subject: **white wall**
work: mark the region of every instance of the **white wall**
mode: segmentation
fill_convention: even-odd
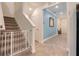
[[[58,19],[58,29],[60,29],[60,27],[63,34],[67,34],[67,16],[60,16]],[[61,24],[61,25],[60,26],[60,24]]]
[[[48,6],[48,4],[44,4],[43,6],[36,8],[34,12],[32,13],[31,18],[35,25],[36,25],[35,38],[38,42],[43,43],[44,39],[43,41],[43,9]]]
[[[26,28],[26,26],[24,25],[26,25],[24,20],[26,19],[23,19],[22,14],[23,10],[22,9],[22,3],[20,3],[16,2],[15,5],[15,19],[21,30],[27,29]]]
[[[6,16],[10,17],[14,17],[14,2],[2,2],[3,15]]]
[[[68,34],[67,33],[67,18],[63,19],[62,20],[62,33]]]
[[[0,28],[0,30],[5,29],[4,23],[3,14],[1,3],[0,4],[0,26],[4,27],[2,28]]]
[[[31,19],[36,26],[35,33],[35,39],[40,42],[44,41],[43,40],[43,17],[42,19],[43,15],[42,8],[48,6],[48,4],[44,4],[46,5],[36,7],[28,4],[27,3],[23,3],[23,12],[25,12]],[[31,12],[30,10],[29,12],[29,8],[32,8]]]
[[[43,12],[41,8],[37,8],[33,13],[31,17],[32,20],[36,26],[36,28],[35,37],[37,41],[42,42],[43,38],[43,17],[42,19],[43,15]]]
[[[17,23],[19,26],[21,30],[26,30],[30,28],[33,28],[29,26],[31,26],[31,25],[28,21],[26,17],[24,16],[23,11],[23,5],[20,1],[20,3],[16,2],[15,5],[15,19],[17,22]],[[25,14],[27,15],[26,12]]]
[[[67,23],[68,35],[68,45],[69,51],[69,55],[74,56],[76,55],[76,3],[74,2],[75,3],[70,2],[72,3],[67,3],[67,16],[68,18]]]
[[[27,3],[23,3],[23,12],[24,12],[30,17],[36,8],[35,8],[32,6],[31,6],[26,2]],[[32,8],[32,10],[29,10],[29,8]]]

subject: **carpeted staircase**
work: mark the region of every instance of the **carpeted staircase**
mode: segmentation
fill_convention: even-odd
[[[4,17],[5,26],[6,30],[13,31],[15,31],[20,30],[20,29],[14,18],[6,17]]]
[[[6,56],[11,55],[11,53],[12,53],[14,53],[26,48],[25,42],[25,38],[23,33],[20,29],[14,18],[6,17],[4,17],[5,27],[6,30],[4,30],[0,31],[0,56],[8,55]],[[11,39],[13,39],[12,42],[13,47],[12,45],[12,51],[13,52],[11,52],[11,48]],[[6,43],[5,40],[5,34],[6,36]],[[12,32],[13,34],[11,34]],[[12,37],[10,36],[12,35]],[[6,47],[5,48],[5,46],[6,46]]]

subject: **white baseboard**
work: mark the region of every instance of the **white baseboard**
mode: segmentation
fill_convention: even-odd
[[[12,54],[11,56],[15,56],[15,55],[20,53],[30,48],[30,47],[23,49],[20,51],[18,51]]]
[[[43,41],[43,43],[49,39],[51,39],[53,37],[57,36],[58,34],[57,32],[56,34],[45,39],[43,39],[42,43]]]

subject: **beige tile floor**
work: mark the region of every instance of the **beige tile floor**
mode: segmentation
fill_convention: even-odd
[[[36,47],[36,54],[33,55],[42,56],[66,56],[67,54],[66,48],[67,44],[67,39],[66,34],[61,34],[63,35],[59,35],[52,38],[48,40],[43,44],[39,44],[39,45],[40,46]],[[37,45],[38,45],[38,44],[37,43]]]
[[[66,45],[67,47],[67,37],[66,36],[68,35],[65,34],[61,34],[63,35],[58,35],[54,37],[53,37],[42,44],[36,42],[36,53],[32,54],[28,54],[24,52],[20,55],[22,56],[28,56],[26,55],[33,56],[67,56]]]

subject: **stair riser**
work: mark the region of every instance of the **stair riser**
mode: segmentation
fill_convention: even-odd
[[[5,28],[7,29],[3,31],[1,31],[1,33],[0,33],[0,55],[5,55],[5,33],[6,33],[6,55],[10,55],[11,54],[11,32],[15,33],[13,34],[13,39],[14,39],[12,44],[13,44],[13,47],[12,50],[13,50],[13,52],[16,52],[20,50],[26,48],[26,44],[25,44],[25,37],[24,37],[24,34],[21,31],[17,23],[16,22],[14,18],[8,18],[6,17],[4,18],[4,22],[5,22]],[[10,33],[9,31],[11,31]],[[17,32],[17,31],[19,31]],[[8,32],[9,32],[9,33]]]

